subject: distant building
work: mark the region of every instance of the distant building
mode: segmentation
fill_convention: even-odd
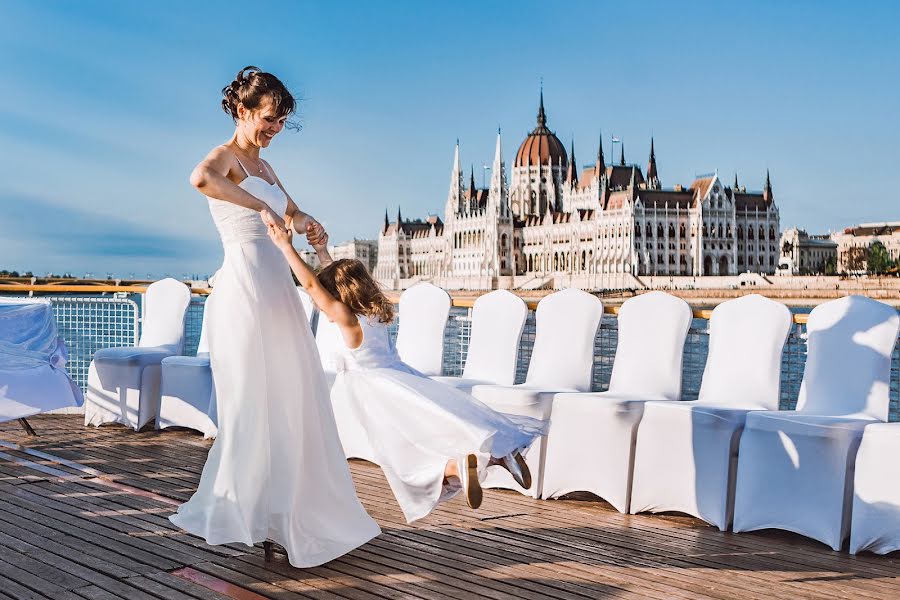
[[[779,273],[795,275],[817,275],[828,274],[832,275],[837,273],[837,266],[838,244],[832,240],[830,234],[818,235],[809,235],[806,231],[796,228],[789,228],[782,233],[780,242],[781,256],[779,260]]]
[[[399,213],[392,223],[387,214],[379,233],[376,278],[388,287],[402,288],[421,280],[429,280],[448,289],[520,289],[580,287],[585,289],[639,287],[638,277],[648,275],[733,275],[743,272],[774,274],[779,256],[780,224],[768,173],[764,191],[749,193],[735,182],[730,187],[715,174],[698,178],[689,186],[661,187],[652,138],[646,172],[626,162],[623,148],[619,164],[607,165],[601,142],[594,163],[579,171],[574,156],[574,143],[569,153],[548,126],[542,94],[535,127],[520,145],[513,164],[511,182],[507,182],[499,131],[489,189],[477,189],[473,171],[465,187],[457,142],[443,220],[436,216],[423,220],[404,221]]]
[[[837,243],[838,261],[838,273],[861,274],[868,272],[868,250],[874,242],[881,242],[885,247],[892,260],[897,261],[900,257],[900,222],[885,222],[883,223],[866,223],[853,227],[849,227],[838,233],[832,234],[832,239]]]
[[[370,273],[374,272],[378,253],[378,243],[374,240],[360,240],[355,238],[342,244],[329,247],[329,252],[334,260],[343,259],[356,259],[363,263]]]

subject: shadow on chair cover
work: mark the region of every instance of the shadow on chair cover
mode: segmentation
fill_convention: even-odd
[[[679,400],[681,395],[682,359],[685,341],[692,319],[692,312],[686,301],[662,292],[652,292],[627,300],[618,312],[618,343],[608,392],[590,393],[562,393],[555,396],[547,446],[543,498],[558,497],[574,491],[587,491],[600,496],[621,512],[627,512],[629,508],[635,440],[644,405],[649,400]]]
[[[442,289],[427,282],[422,282],[408,289],[401,294],[399,305],[399,329],[395,346],[402,361],[426,375],[441,375],[443,359],[444,335],[451,306],[451,299],[448,293]]]
[[[528,313],[527,305],[522,299],[506,290],[497,290],[481,296],[474,303],[471,318],[471,330],[464,369],[461,377],[432,377],[437,380],[467,392],[471,391],[472,387],[479,384],[512,385],[515,381],[515,374],[520,341]]]
[[[719,304],[713,311],[709,324],[709,349],[698,400],[681,402],[647,402],[638,429],[630,509],[631,513],[677,511],[696,516],[726,531],[732,520],[738,446],[746,415],[750,410],[778,410],[782,351],[792,325],[792,317],[786,306],[755,293]]]
[[[180,354],[183,350],[185,317],[190,300],[190,289],[181,282],[168,278],[151,284],[147,289],[144,299],[142,331],[138,347],[103,348],[95,353],[89,369],[87,393],[85,397],[85,425],[98,425],[109,422],[121,423],[138,430],[156,417],[160,401],[161,362],[166,357]]]
[[[849,536],[855,457],[866,424],[888,420],[890,357],[900,326],[897,311],[888,305],[860,296],[850,296],[818,305],[810,314],[807,325],[808,345],[806,365],[796,411],[748,413],[740,444],[735,501],[734,532],[769,528],[785,529],[820,541],[838,551]]]
[[[507,386],[477,385],[472,388],[472,395],[499,412],[543,419],[551,418],[553,396],[560,391],[586,391],[590,389],[592,376],[595,338],[603,313],[603,303],[596,297],[580,290],[568,289],[548,295],[539,302],[535,316],[536,329],[534,344],[525,383]],[[509,488],[534,497],[541,495],[545,452],[545,437],[540,437],[524,454],[532,474],[533,484],[530,490],[523,490],[504,469],[492,466],[482,487]]]

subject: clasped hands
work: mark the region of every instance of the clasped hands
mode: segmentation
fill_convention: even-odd
[[[263,220],[267,226],[269,236],[278,247],[292,246],[293,227],[286,227],[281,219],[265,218],[271,215],[263,214]],[[305,221],[305,231],[308,243],[315,249],[327,247],[328,235],[323,226],[308,214],[302,217]]]

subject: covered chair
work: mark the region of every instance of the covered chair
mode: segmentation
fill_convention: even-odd
[[[297,290],[308,322],[313,333],[315,334],[319,317],[319,312],[309,294],[304,290],[302,286],[297,286]]]
[[[849,296],[817,306],[810,314],[807,325],[808,341],[807,359],[796,411],[748,413],[739,451],[734,520],[734,532],[771,528],[785,529],[820,541],[839,551],[849,534],[855,458],[864,428],[871,423],[888,420],[890,357],[897,337],[900,318],[893,307],[862,296]]]
[[[58,334],[51,302],[45,299],[25,298],[0,298],[0,423],[19,419],[26,431],[33,432],[23,419],[36,414],[57,410],[77,410],[83,403],[82,392],[65,370],[68,355],[66,345]]]
[[[630,509],[631,513],[677,511],[693,515],[724,530],[730,526],[733,516],[734,486],[740,437],[747,412],[754,410],[778,410],[782,351],[792,325],[792,317],[786,306],[755,293],[722,303],[713,310],[709,325],[709,349],[698,400],[681,402],[649,402],[644,407],[643,416],[638,428]]]
[[[652,400],[679,400],[681,396],[682,361],[684,344],[692,319],[692,310],[685,301],[663,292],[650,292],[625,301],[618,313],[618,343],[608,392],[558,394],[554,400],[550,430],[547,440],[547,454],[542,498],[555,498],[574,491],[590,491],[604,499],[621,512],[628,512],[629,506],[636,432],[646,402]]]
[[[160,402],[161,363],[164,358],[180,354],[183,348],[185,318],[191,295],[188,287],[174,279],[169,278],[150,284],[144,298],[142,333],[137,347],[108,348],[99,350],[94,354],[89,370],[87,392],[85,396],[85,425],[98,425],[109,422],[121,423],[138,430],[156,417]]]
[[[849,551],[854,554],[863,551],[886,554],[900,549],[900,423],[879,423],[870,425],[865,428],[855,464],[854,494],[852,508],[852,520]]]
[[[603,313],[603,304],[597,297],[577,289],[567,289],[547,296],[539,302],[535,315],[535,339],[525,383],[510,386],[477,385],[472,388],[472,395],[499,412],[543,419],[550,418],[554,394],[564,391],[588,391],[591,385],[595,338]],[[541,437],[526,451],[525,457],[532,475],[533,483],[531,490],[523,490],[505,470],[499,467],[490,467],[483,487],[512,489],[536,498],[540,497],[542,486],[545,438]]]
[[[476,384],[514,385],[520,339],[528,314],[528,307],[522,299],[506,290],[497,290],[481,296],[474,303],[471,320],[471,334],[464,369],[461,377],[432,377],[437,380],[467,392]]]
[[[444,345],[444,335],[451,305],[451,299],[448,293],[442,289],[424,281],[408,289],[401,294],[399,305],[399,329],[396,342],[396,347],[401,359],[406,363],[426,375],[441,375]]]
[[[208,313],[204,310],[201,333],[196,356],[172,356],[162,359],[161,392],[160,410],[157,419],[157,428],[162,429],[174,426],[184,427],[201,432],[205,438],[215,438],[217,434],[217,413],[215,393],[213,385],[207,336],[206,317]]]

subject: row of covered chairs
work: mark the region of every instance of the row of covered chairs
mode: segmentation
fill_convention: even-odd
[[[549,435],[537,441],[525,455],[536,481],[530,490],[521,490],[502,469],[491,469],[484,486],[514,489],[537,498],[557,498],[576,491],[590,491],[625,513],[677,511],[691,514],[724,530],[745,531],[776,527],[804,534],[839,550],[850,536],[850,550],[885,552],[900,548],[900,485],[890,476],[900,444],[900,424],[888,424],[890,365],[900,321],[894,308],[858,295],[821,304],[809,314],[807,359],[796,411],[778,411],[783,349],[794,321],[785,305],[754,294],[719,304],[710,317],[708,353],[698,400],[681,401],[682,353],[693,314],[684,300],[656,291],[626,301],[618,312],[618,343],[608,391],[589,393],[594,355],[594,339],[604,310],[599,299],[574,289],[547,295],[537,306],[534,344],[525,383],[511,384],[526,312],[523,302],[508,292],[493,292],[478,299],[473,310],[469,352],[462,378],[435,377],[469,392],[498,411],[550,419]],[[364,432],[346,435],[352,419],[338,418],[342,439],[364,440]],[[363,444],[350,444],[348,456],[370,458]],[[432,347],[442,346],[443,335],[431,339]]]

